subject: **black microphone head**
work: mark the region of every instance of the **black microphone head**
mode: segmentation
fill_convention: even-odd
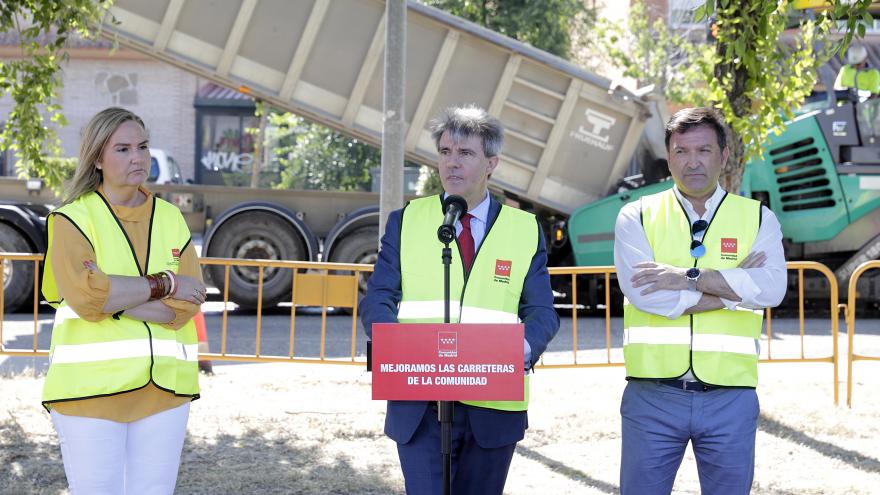
[[[448,195],[443,201],[443,209],[444,213],[448,212],[451,205],[455,205],[460,212],[460,216],[466,215],[468,209],[466,200],[462,197],[457,195]]]
[[[454,241],[456,237],[456,232],[455,227],[448,225],[443,224],[439,227],[437,232],[438,238],[441,242],[448,245]]]

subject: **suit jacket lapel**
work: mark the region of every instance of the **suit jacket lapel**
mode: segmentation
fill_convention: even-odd
[[[501,208],[501,204],[490,194],[490,202],[486,225],[485,234],[487,235],[498,216]]]

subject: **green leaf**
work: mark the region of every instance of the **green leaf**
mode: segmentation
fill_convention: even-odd
[[[5,30],[17,30],[22,51],[29,56],[0,64],[0,98],[7,93],[15,103],[0,131],[0,150],[13,149],[21,165],[20,173],[46,178],[59,177],[60,164],[51,161],[61,150],[55,127],[67,124],[56,96],[61,87],[59,60],[66,60],[65,42],[72,33],[88,34],[86,26],[98,24],[109,8],[110,2],[96,4],[89,0],[67,0],[60,2],[49,0],[31,0],[14,2],[8,0],[0,5],[0,25]],[[54,25],[55,39],[42,48],[37,40],[48,36]],[[55,183],[49,180],[50,188]]]
[[[694,11],[694,18],[697,22],[701,22],[707,19],[710,14],[709,13],[707,7],[708,2],[704,2],[703,4],[697,7]]]

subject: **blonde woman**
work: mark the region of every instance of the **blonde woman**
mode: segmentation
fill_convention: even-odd
[[[43,405],[49,410],[59,438],[65,470],[72,494],[169,494],[174,492],[189,411],[189,403],[199,397],[196,329],[191,320],[205,299],[205,289],[187,225],[178,209],[143,188],[150,166],[148,133],[140,117],[122,108],[108,108],[95,115],[84,128],[77,169],[62,205],[51,213],[48,220],[49,245],[41,288],[46,299],[57,308],[52,335],[50,365],[43,391]]]

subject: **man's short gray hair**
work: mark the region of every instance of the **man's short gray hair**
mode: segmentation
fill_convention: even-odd
[[[472,105],[460,107],[448,107],[441,116],[431,122],[432,137],[438,150],[440,139],[444,132],[448,132],[453,139],[458,139],[476,136],[481,137],[484,154],[488,157],[496,156],[501,152],[504,131],[501,122],[496,118],[488,114],[485,109]]]

